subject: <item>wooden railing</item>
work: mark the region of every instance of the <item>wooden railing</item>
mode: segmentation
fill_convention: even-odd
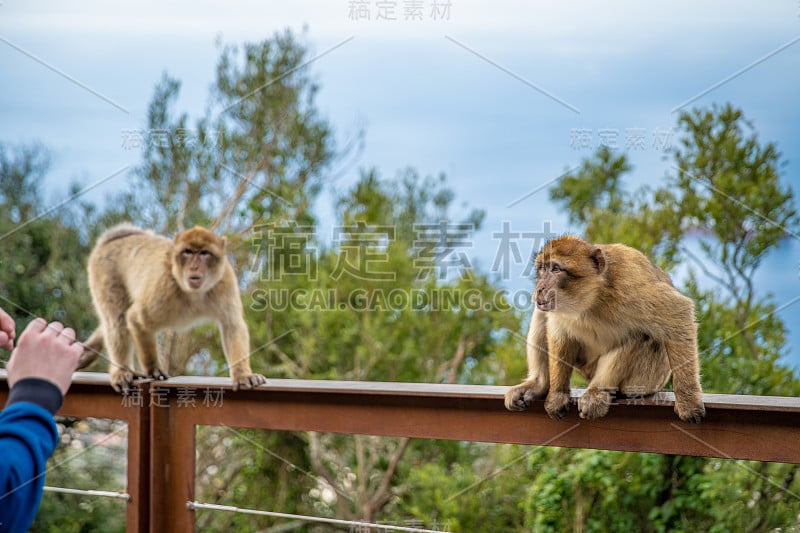
[[[514,413],[505,410],[502,398],[507,387],[433,384],[293,380],[274,379],[258,390],[232,392],[228,378],[180,377],[160,382],[142,383],[140,395],[123,397],[111,390],[106,374],[78,373],[59,415],[125,420],[128,424],[127,523],[128,532],[194,532],[194,511],[186,505],[195,499],[195,427],[201,425],[259,428],[283,431],[310,431],[600,449],[800,463],[800,398],[706,394],[707,419],[696,425],[683,423],[674,415],[672,393],[661,393],[652,398],[618,401],[605,418],[593,421],[580,420],[574,404],[565,420],[553,421],[544,412],[542,402],[536,402],[528,412]],[[7,394],[6,376],[0,372],[0,402],[4,404]],[[574,399],[583,391],[573,390]]]

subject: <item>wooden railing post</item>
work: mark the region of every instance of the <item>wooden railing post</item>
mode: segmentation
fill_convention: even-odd
[[[194,512],[187,507],[187,502],[194,501],[195,463],[195,425],[190,416],[191,411],[181,406],[178,401],[176,390],[159,387],[159,383],[151,383],[150,479],[151,486],[150,503],[150,533],[194,533]]]
[[[130,496],[126,516],[126,533],[147,533],[151,530],[149,525],[150,507],[150,476],[149,472],[150,454],[150,409],[147,404],[149,384],[145,384],[141,390],[141,403],[137,405],[129,405],[125,410],[130,414],[127,420],[128,426],[127,486],[127,491]]]

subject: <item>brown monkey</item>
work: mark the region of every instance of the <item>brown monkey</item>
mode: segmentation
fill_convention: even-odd
[[[90,256],[88,266],[89,282],[94,304],[101,323],[85,344],[87,348],[79,365],[81,369],[94,361],[104,345],[109,352],[111,385],[119,392],[129,389],[134,379],[139,375],[132,370],[132,351],[135,346],[144,377],[167,379],[167,373],[158,366],[156,336],[163,329],[182,330],[206,321],[216,321],[221,331],[224,351],[235,391],[240,387],[248,389],[266,383],[264,376],[251,372],[249,361],[249,333],[243,318],[243,311],[236,275],[226,256],[226,240],[200,226],[178,234],[171,240],[130,225],[121,225],[110,229],[101,235]]]
[[[510,410],[523,410],[529,407],[532,400],[545,398],[545,410],[553,419],[561,419],[567,412],[570,399],[570,379],[573,368],[586,377],[589,385],[577,403],[581,418],[593,419],[607,415],[612,395],[618,392],[629,397],[653,394],[665,386],[672,372],[675,395],[675,411],[681,420],[698,423],[705,414],[700,381],[693,301],[676,290],[667,274],[637,250],[621,244],[593,245],[575,236],[563,236],[547,243],[536,257],[537,279],[533,300],[536,305],[527,337],[528,379],[506,392],[505,405]]]

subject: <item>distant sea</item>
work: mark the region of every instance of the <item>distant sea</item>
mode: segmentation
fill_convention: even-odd
[[[777,313],[787,327],[787,353],[784,362],[800,371],[800,239],[793,237],[788,237],[781,240],[778,248],[772,251],[765,259],[757,272],[755,279],[755,287],[759,296],[769,293],[778,308],[787,305]]]

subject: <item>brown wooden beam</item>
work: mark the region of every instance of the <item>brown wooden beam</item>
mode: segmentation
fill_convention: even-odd
[[[403,383],[347,382],[273,379],[259,390],[233,392],[226,378],[179,377],[160,384],[163,388],[191,390],[223,390],[222,405],[207,405],[197,401],[195,406],[177,407],[197,425],[220,425],[293,431],[312,431],[587,448],[800,463],[800,398],[723,395],[705,394],[707,418],[698,425],[680,422],[673,410],[674,395],[663,392],[650,399],[618,401],[606,417],[592,421],[580,420],[574,404],[565,420],[553,421],[545,414],[542,402],[535,402],[530,411],[511,413],[504,408],[503,397],[507,387]],[[583,392],[573,390],[573,400]]]
[[[67,416],[114,418],[129,422],[128,491],[132,497],[127,516],[128,531],[194,531],[194,513],[185,506],[194,499],[195,457],[195,429],[198,424],[291,431],[313,431],[405,437],[542,445],[660,453],[783,462],[800,464],[800,398],[706,394],[707,418],[697,426],[681,422],[673,412],[674,395],[663,392],[649,399],[620,401],[613,405],[607,417],[593,421],[580,420],[574,404],[566,418],[556,423],[545,414],[542,402],[535,402],[528,412],[509,413],[502,402],[507,387],[433,384],[357,382],[272,379],[259,390],[233,392],[228,378],[179,377],[163,382],[142,383],[142,406],[132,405],[110,388],[107,374],[78,373],[59,414]],[[4,372],[0,372],[0,402],[4,402],[8,392]],[[574,401],[583,391],[573,390]]]

